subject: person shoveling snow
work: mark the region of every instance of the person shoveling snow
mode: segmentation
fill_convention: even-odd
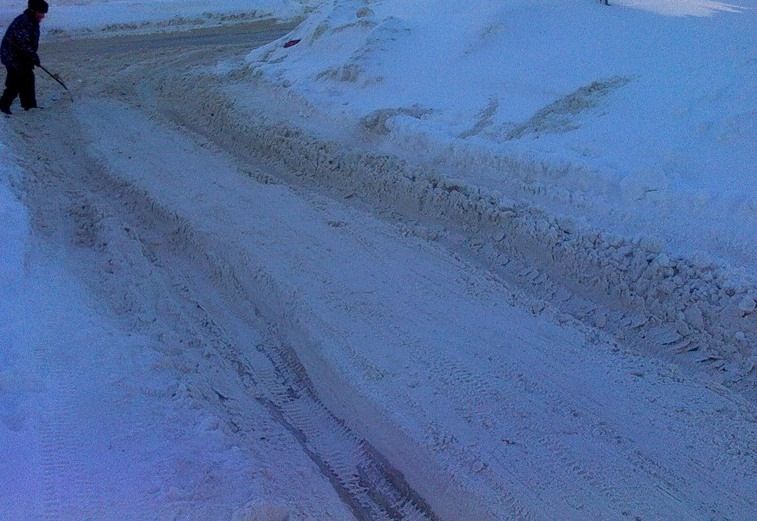
[[[35,85],[34,66],[41,66],[38,52],[40,33],[40,24],[48,11],[48,5],[45,0],[29,0],[28,8],[11,23],[3,37],[0,49],[0,58],[7,71],[4,93],[0,99],[0,111],[6,114],[11,115],[10,107],[18,95],[22,107],[26,110],[37,108]]]

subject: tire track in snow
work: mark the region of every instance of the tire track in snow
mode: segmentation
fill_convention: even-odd
[[[321,470],[356,517],[362,521],[434,521],[438,519],[424,501],[380,455],[330,412],[317,397],[307,381],[307,373],[290,350],[283,354],[274,341],[262,351],[252,351],[252,362],[239,359],[238,349],[229,347],[222,352],[228,363],[233,366],[258,401],[266,406],[274,419],[298,440],[304,451]],[[180,277],[180,266],[199,265],[215,287],[231,284],[229,292],[236,295],[238,278],[219,248],[203,243],[193,231],[192,226],[161,206],[144,192],[110,175],[102,165],[93,164],[64,181],[72,198],[86,203],[75,207],[73,239],[79,247],[92,248],[98,243],[98,216],[104,215],[126,217],[140,226],[130,232],[141,241],[143,252],[155,267],[172,266],[170,277]],[[44,437],[46,475],[50,477],[46,515],[52,520],[69,520],[71,504],[91,505],[94,501],[91,486],[81,475],[83,468],[74,451],[76,440],[58,433],[76,432],[71,422],[72,412],[56,403],[51,408],[59,410],[43,433]],[[217,319],[209,315],[200,320],[218,341],[217,346],[224,346],[224,330],[216,325]],[[59,372],[53,376],[60,387],[55,394],[60,400],[73,396],[66,375]],[[171,237],[170,248],[161,248],[165,237]],[[242,411],[235,411],[234,418],[244,418]],[[77,503],[66,503],[65,497],[73,498]],[[65,481],[70,486],[61,489]]]
[[[189,104],[165,97],[157,111],[207,137],[231,152],[248,159],[261,158],[282,164],[296,174],[286,179],[289,184],[328,191],[336,198],[359,196],[361,200],[378,211],[395,211],[398,215],[428,223],[440,223],[464,237],[456,246],[540,297],[552,291],[568,290],[571,299],[559,308],[588,325],[595,323],[663,359],[672,359],[692,370],[704,372],[717,381],[726,373],[728,384],[752,397],[756,391],[754,369],[757,358],[750,348],[757,335],[757,312],[740,312],[738,301],[757,293],[757,281],[750,277],[740,278],[732,267],[705,264],[683,256],[672,259],[653,241],[621,237],[596,229],[583,229],[572,221],[556,217],[528,203],[499,203],[497,195],[450,180],[427,168],[414,167],[400,158],[363,151],[336,142],[320,140],[286,123],[274,123],[258,112],[243,112],[227,94],[222,79],[211,75],[177,75],[170,73],[154,76],[154,86],[144,86],[142,92],[184,92]],[[591,313],[584,313],[583,305],[591,306]],[[512,262],[509,270],[498,267]],[[509,272],[517,265],[517,273]]]
[[[430,433],[427,443],[441,451],[457,451],[459,461],[469,461],[483,479],[492,468],[496,477],[490,485],[495,490],[506,476],[531,475],[546,477],[554,487],[557,483],[566,497],[596,498],[582,507],[583,517],[595,508],[594,516],[637,514],[644,518],[655,515],[660,504],[666,504],[681,517],[695,517],[703,512],[719,512],[723,515],[748,509],[748,497],[735,491],[720,473],[707,472],[717,480],[689,479],[689,475],[698,475],[699,461],[708,461],[699,448],[712,453],[720,441],[729,443],[734,451],[748,452],[748,439],[726,439],[723,432],[700,432],[679,412],[678,397],[665,398],[644,382],[661,389],[667,384],[665,378],[657,376],[655,366],[647,367],[648,375],[636,377],[641,392],[636,398],[643,404],[654,394],[644,413],[639,416],[641,428],[618,423],[617,415],[610,412],[611,402],[581,394],[582,380],[591,374],[580,374],[574,390],[572,367],[557,367],[546,353],[514,363],[523,353],[512,358],[497,349],[489,350],[488,364],[471,364],[486,353],[478,353],[466,361],[440,349],[429,348],[411,332],[399,331],[392,336],[405,339],[403,351],[412,351],[412,366],[435,381],[434,404],[440,411],[447,407],[466,420],[472,432],[471,438],[481,440],[478,455],[464,452],[467,441],[459,438],[464,431],[458,427],[454,434],[440,426]],[[541,517],[548,517],[551,511],[544,505],[544,478],[526,485],[515,480],[506,490],[540,512],[536,505],[542,504]],[[643,426],[671,442],[669,454],[662,458],[659,445],[647,435]],[[687,441],[682,443],[667,429],[680,430]],[[687,409],[697,417],[699,404],[691,403]],[[379,317],[375,323],[392,323],[391,317]],[[421,412],[426,404],[414,403],[414,409]],[[659,418],[670,418],[670,425],[659,423]],[[741,466],[746,471],[750,465],[746,460]],[[563,439],[568,443],[552,443]]]
[[[331,414],[317,397],[308,383],[306,370],[291,350],[280,347],[276,349],[258,350],[255,367],[264,367],[267,363],[270,369],[260,371],[260,381],[267,404],[302,444],[305,449],[337,486],[345,491],[345,500],[354,505],[353,509],[360,520],[401,520],[416,521],[437,519],[429,507],[410,487],[396,470],[392,469],[366,441],[357,436],[340,420]]]
[[[541,433],[534,444],[544,450],[538,463],[542,472],[551,475],[559,475],[562,482],[576,482],[575,487],[585,487],[599,492],[616,510],[618,501],[617,492],[623,484],[616,474],[608,477],[598,472],[591,463],[577,461],[573,448],[561,442],[554,444],[555,436]],[[574,411],[596,410],[596,404],[582,404],[580,397],[570,394],[561,398],[561,390],[549,389],[532,380],[524,380],[515,369],[511,368],[509,374],[505,373],[513,382],[517,382],[523,392],[529,392],[535,396],[549,399],[550,410],[562,411],[561,418],[570,426],[575,427],[586,440],[599,439],[608,446],[613,442],[612,428],[601,427],[601,416],[587,420],[569,420]],[[492,390],[486,387],[486,380],[477,380],[475,374],[456,361],[441,361],[434,373],[451,375],[447,387],[449,400],[453,397],[453,382],[460,382],[472,393],[487,397]],[[282,409],[283,421],[291,422],[291,427],[302,433],[312,432],[312,417],[302,412],[304,402],[296,400],[287,391],[275,398],[288,405]],[[675,478],[676,473],[635,450],[629,455],[628,449],[624,454],[623,459],[635,461],[658,481],[665,483],[666,479],[679,479],[678,488],[687,491],[688,483],[680,478]],[[338,471],[342,477],[340,483],[354,486],[354,480],[348,469],[354,460],[354,453],[342,457],[333,454],[331,467],[326,463],[328,473]],[[454,439],[450,431],[440,428],[441,444],[454,448],[454,442],[444,441]],[[331,442],[321,440],[316,433],[304,440],[318,441],[328,448]],[[347,435],[337,430],[330,439],[338,439],[344,442]],[[513,518],[526,515],[513,503]],[[457,407],[461,410],[470,404],[460,400]],[[718,493],[731,498],[727,490],[720,489]],[[223,255],[216,255],[213,261],[223,261]],[[220,267],[221,273],[225,270],[231,275],[235,271]],[[661,493],[678,497],[669,490]],[[613,482],[609,486],[602,483],[606,479]],[[468,458],[471,452],[466,452],[462,459]],[[296,365],[288,367],[287,371],[296,369]],[[285,403],[286,398],[294,401]],[[269,374],[266,378],[275,378]],[[501,464],[508,464],[505,459]],[[662,475],[671,476],[665,479]],[[189,229],[184,233],[192,233]]]
[[[414,331],[398,329],[395,337],[404,339],[403,348],[413,347],[413,365],[428,367],[427,372],[433,374],[453,408],[472,425],[478,423],[491,439],[489,446],[496,447],[503,437],[520,435],[520,440],[542,440],[543,458],[538,450],[528,453],[528,468],[544,476],[563,476],[559,481],[568,489],[577,487],[596,492],[618,514],[635,510],[645,518],[655,513],[654,497],[660,505],[669,499],[673,512],[677,509],[682,517],[697,517],[696,512],[720,513],[725,516],[751,508],[749,496],[734,490],[730,481],[707,467],[708,457],[702,454],[715,454],[724,443],[729,454],[749,454],[749,436],[738,436],[739,428],[735,426],[726,433],[691,428],[691,416],[698,422],[708,422],[713,393],[667,396],[665,387],[681,377],[654,362],[643,364],[644,374],[634,372],[634,381],[627,388],[642,406],[637,416],[644,428],[630,428],[622,414],[611,412],[614,404],[601,393],[594,397],[587,393],[596,388],[596,373],[581,366],[589,359],[605,360],[619,357],[620,367],[609,366],[615,375],[607,380],[621,382],[630,370],[639,371],[637,355],[611,355],[622,352],[613,342],[604,345],[588,331],[586,341],[590,351],[570,341],[562,350],[568,349],[561,357],[568,365],[553,360],[555,354],[537,347],[540,342],[520,339],[535,349],[525,349],[514,357],[498,349],[475,349],[481,352],[472,357],[456,356],[456,350],[429,349]],[[754,415],[751,408],[722,389],[717,394],[727,399],[721,405],[735,419],[734,411],[740,411],[742,432],[753,432]],[[565,432],[573,432],[568,444],[546,446],[555,433],[522,428],[531,423],[543,426],[564,426]],[[530,397],[528,410],[543,416],[544,421],[518,420],[519,411],[509,405],[520,397]],[[495,451],[490,456],[505,474],[513,464]],[[628,477],[646,475],[646,494],[628,493],[641,487]],[[649,437],[649,433],[661,434],[669,445],[664,451]],[[394,314],[375,319],[374,327],[394,323]],[[750,465],[756,460],[751,456],[736,467],[749,474]],[[569,465],[556,467],[550,455],[559,454]],[[703,470],[717,479],[708,482],[688,476],[699,476]],[[545,345],[566,343],[564,338],[546,339]],[[487,354],[489,362],[483,365],[473,361]],[[479,408],[487,402],[498,406],[488,411]],[[476,331],[470,331],[470,347],[475,346]],[[638,504],[630,505],[634,494]],[[435,299],[445,299],[442,291]],[[585,386],[594,379],[594,387]],[[733,468],[734,457],[727,465]],[[482,346],[488,340],[481,336]],[[663,425],[658,418],[667,418]],[[503,419],[508,431],[502,429]]]
[[[79,449],[86,439],[77,422],[77,410],[75,406],[77,390],[73,383],[72,367],[66,367],[62,359],[48,348],[38,348],[35,353],[39,372],[46,373],[50,392],[46,392],[46,401],[40,427],[40,444],[44,497],[43,502],[45,521],[67,521],[71,520],[94,521],[102,515],[93,483],[87,478]]]
[[[658,504],[666,498],[674,499],[669,510],[682,517],[697,517],[689,505],[697,502],[703,511],[713,511],[718,506],[705,503],[693,490],[692,483],[683,477],[680,470],[665,467],[645,454],[645,448],[627,439],[603,418],[598,405],[560,386],[559,379],[538,381],[496,359],[491,362],[492,371],[473,372],[460,362],[441,357],[436,353],[430,372],[439,375],[439,381],[449,383],[443,387],[445,397],[461,412],[470,411],[472,403],[459,399],[463,396],[492,397],[492,403],[503,403],[501,411],[492,410],[477,419],[479,425],[484,423],[491,439],[490,447],[497,447],[502,438],[513,439],[528,452],[528,467],[538,475],[558,483],[566,496],[595,497],[596,502],[580,509],[595,508],[600,505],[598,498],[604,498],[608,509],[617,515],[639,513],[643,519],[654,514],[655,496]],[[643,503],[634,505],[627,491],[631,484],[624,478],[640,473],[646,474],[648,484]],[[522,462],[509,461],[500,450],[485,450],[485,460],[505,472],[512,466],[523,466]],[[527,396],[529,416],[515,423],[522,410],[509,408],[511,390],[521,396]],[[568,438],[592,447],[591,457],[564,444],[565,432],[572,433]],[[719,487],[718,497],[728,499],[727,504],[737,504],[744,500],[727,487]],[[563,432],[539,433],[546,426]],[[600,517],[608,513],[601,507],[592,514]],[[513,421],[506,426],[502,424],[503,417]],[[531,415],[544,417],[541,421],[534,419]],[[711,481],[707,487],[716,487]]]
[[[437,377],[448,398],[459,413],[473,405],[460,396],[508,402],[507,390],[515,396],[528,396],[526,402],[547,419],[542,425],[557,423],[576,434],[582,443],[598,447],[589,457],[576,446],[563,443],[555,446],[543,431],[536,432],[535,442],[525,443],[531,457],[518,464],[522,468],[528,464],[540,475],[554,478],[555,486],[565,490],[547,491],[552,494],[564,491],[574,509],[587,508],[574,500],[579,497],[598,499],[597,503],[585,502],[599,516],[622,512],[624,497],[618,495],[630,485],[624,478],[634,474],[635,460],[642,460],[646,456],[632,457],[628,454],[643,454],[639,448],[615,447],[617,438],[622,436],[603,426],[600,413],[587,415],[584,411],[596,411],[599,404],[574,393],[527,376],[523,370],[497,359],[496,374],[489,370],[472,370],[463,362],[437,352],[422,351],[417,360],[432,360],[429,373]],[[232,244],[217,242],[203,234],[194,233],[192,225],[160,208],[159,204],[135,190],[129,211],[141,211],[140,206],[150,207],[150,217],[143,220],[155,221],[153,212],[164,212],[166,222],[175,221],[175,231],[170,226],[156,236],[174,236],[174,245],[212,277],[214,285],[224,287],[225,293],[244,303],[247,309],[269,306],[280,299],[285,307],[292,298],[277,291],[275,281],[266,279],[268,275],[255,269],[243,255],[234,251]],[[281,405],[282,421],[304,435],[303,443],[322,459],[316,462],[327,476],[334,476],[339,486],[350,490],[356,496],[365,493],[356,478],[354,454],[361,452],[352,449],[345,455],[332,454],[330,446],[351,444],[337,422],[337,431],[326,438],[313,431],[314,412],[293,391],[301,391],[302,387],[285,388],[273,395]],[[486,454],[491,464],[497,463],[495,471],[484,467],[474,471],[491,489],[500,492],[503,509],[516,518],[548,518],[551,502],[533,498],[527,483],[519,483],[516,475],[503,481],[513,463],[493,449]],[[648,496],[638,508],[645,512],[648,500],[653,513],[661,505],[680,495],[671,490],[665,491],[667,482],[659,474],[639,481],[646,490],[635,497]],[[455,452],[456,461],[477,465],[476,450],[450,441],[446,450]],[[564,371],[537,359],[535,367],[541,376],[558,375],[567,383]],[[285,360],[276,362],[275,367],[289,368],[278,376],[292,372],[304,381],[306,375],[300,363],[290,364]],[[355,499],[360,512],[374,512],[384,516],[380,506]],[[691,514],[688,505],[670,503],[671,507],[684,517]],[[442,438],[454,439],[454,432],[441,427]],[[611,461],[614,468],[605,474],[601,465]],[[526,440],[531,433],[520,427],[521,438]],[[721,497],[730,496],[739,502],[738,498],[722,488]],[[684,479],[679,489],[685,491],[691,487]],[[285,312],[268,316],[287,318]],[[667,470],[667,474],[674,477],[680,473]],[[424,403],[416,403],[416,408],[422,410]],[[255,284],[246,284],[251,279],[257,279]]]
[[[273,420],[290,432],[313,462],[318,466],[356,518],[362,521],[434,521],[438,519],[423,499],[414,492],[399,472],[392,468],[384,458],[363,439],[352,432],[343,421],[332,414],[314,393],[306,370],[292,350],[282,346],[276,339],[276,327],[268,326],[273,333],[254,349],[240,350],[241,341],[225,340],[216,345],[219,354],[237,373],[252,397],[268,409]],[[184,261],[172,257],[192,256],[194,252],[204,252],[192,261],[200,263],[212,281],[211,288],[225,287],[224,305],[244,309],[257,308],[255,301],[249,301],[244,290],[237,286],[236,266],[225,262],[223,256],[214,253],[215,249],[199,241],[187,223],[171,223],[176,217],[163,212],[156,202],[138,207],[149,207],[151,216],[157,213],[168,228],[164,232],[173,235],[171,251],[158,252],[158,257],[174,266],[181,266]],[[206,312],[211,306],[197,303],[196,307],[205,315],[200,320],[215,338],[228,338],[228,329],[220,326],[229,311],[227,307]],[[251,428],[238,404],[223,399],[224,406],[242,427]],[[204,294],[207,285],[190,295]]]

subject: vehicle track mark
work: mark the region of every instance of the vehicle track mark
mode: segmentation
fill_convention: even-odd
[[[79,451],[85,438],[77,419],[78,412],[74,405],[77,392],[69,369],[64,368],[63,361],[48,349],[40,348],[35,353],[41,374],[46,372],[50,391],[45,394],[47,398],[40,426],[40,447],[44,496],[43,503],[45,521],[67,521],[73,519],[87,521],[97,519],[101,513],[94,485],[88,477]]]

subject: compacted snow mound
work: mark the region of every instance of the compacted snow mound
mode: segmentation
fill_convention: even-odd
[[[416,2],[343,0],[327,2],[286,38],[252,52],[247,59],[260,78],[279,89],[286,101],[304,111],[330,116],[332,125],[404,157],[432,165],[471,184],[529,200],[557,215],[579,216],[593,224],[625,236],[652,235],[676,254],[702,254],[735,266],[750,265],[757,252],[757,177],[753,166],[757,163],[757,68],[754,32],[757,13],[748,2],[629,0],[603,6],[596,2],[553,0],[536,4],[522,0],[465,4],[449,0]],[[296,45],[284,47],[286,40],[301,40]]]
[[[227,89],[240,109],[262,110],[274,124],[268,128],[235,123],[264,153],[285,157],[288,165],[336,188],[456,223],[481,236],[469,241],[497,266],[501,256],[521,256],[525,264],[552,276],[622,315],[580,311],[598,325],[607,324],[701,365],[710,365],[728,381],[754,382],[756,328],[757,274],[752,260],[757,254],[757,146],[757,42],[753,37],[757,13],[748,2],[622,0],[603,7],[600,3],[556,0],[536,4],[522,0],[471,5],[448,0],[414,2],[341,0],[326,2],[292,33],[247,56],[253,84]],[[213,106],[206,113],[232,127]],[[243,89],[265,98],[266,103],[251,101]]]
[[[664,243],[640,234],[632,237],[618,235],[571,218],[558,217],[524,201],[515,201],[467,182],[442,176],[434,168],[416,166],[394,155],[365,152],[336,142],[313,137],[304,131],[257,114],[260,119],[239,116],[241,108],[220,91],[211,94],[216,78],[185,76],[163,87],[166,92],[186,92],[181,100],[197,100],[188,107],[185,101],[174,113],[183,113],[187,122],[221,142],[258,157],[277,159],[302,178],[328,186],[349,197],[358,195],[385,208],[446,223],[449,230],[462,229],[468,246],[487,259],[494,269],[516,270],[516,275],[529,284],[552,287],[542,293],[549,299],[563,300],[564,291],[552,286],[555,281],[593,304],[559,304],[572,314],[623,337],[636,338],[671,356],[684,356],[694,366],[708,366],[725,382],[747,388],[753,387],[754,343],[757,338],[757,314],[749,303],[757,297],[757,283],[752,275],[703,259],[691,258],[671,253]],[[258,92],[262,100],[265,86],[260,84]]]

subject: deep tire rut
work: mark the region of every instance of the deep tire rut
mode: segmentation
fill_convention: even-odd
[[[260,386],[265,394],[261,398],[275,417],[299,440],[307,454],[316,462],[360,520],[401,520],[416,521],[437,519],[429,507],[411,488],[397,471],[388,466],[384,459],[364,440],[355,435],[343,422],[328,411],[301,375],[305,370],[290,350],[274,349],[261,349],[257,352],[271,365],[269,370],[259,370]],[[265,363],[259,355],[256,360],[256,367],[264,367]]]
[[[327,409],[314,392],[305,369],[292,349],[284,347],[275,335],[276,325],[261,317],[240,327],[273,332],[265,343],[246,346],[237,334],[232,339],[223,324],[230,309],[220,309],[211,314],[212,305],[203,301],[208,289],[247,321],[244,311],[260,307],[253,296],[240,289],[238,280],[251,277],[225,254],[223,244],[208,244],[193,231],[191,226],[175,214],[164,209],[144,192],[110,175],[102,165],[91,162],[80,155],[69,156],[65,173],[36,172],[37,179],[27,178],[28,201],[36,222],[56,222],[67,231],[58,232],[81,251],[87,265],[82,267],[82,276],[89,278],[93,291],[104,279],[102,271],[108,259],[124,255],[142,255],[140,262],[149,264],[157,281],[174,289],[187,308],[174,310],[177,316],[190,314],[202,327],[213,346],[223,367],[208,368],[208,373],[235,373],[252,398],[265,406],[272,418],[298,441],[304,453],[315,463],[356,518],[361,521],[438,521],[429,506],[379,453]],[[43,430],[43,460],[46,476],[51,476],[45,514],[51,519],[66,519],[64,494],[60,492],[61,472],[76,473],[79,468],[67,449],[73,441],[56,437],[56,422],[65,421],[66,408],[57,410]],[[253,427],[244,421],[245,413],[216,389],[217,399],[240,430]],[[102,237],[119,233],[138,239],[139,247],[127,252],[114,250]],[[72,475],[66,480],[77,486],[76,493],[90,495],[76,504],[92,504],[93,488],[80,477]],[[103,293],[115,310],[129,295],[118,296],[118,287]],[[57,207],[41,207],[40,201],[56,200],[55,193],[66,194],[65,202]],[[62,145],[69,150],[77,150],[76,135],[73,131]],[[43,164],[62,164],[61,158],[50,156],[42,160]],[[53,379],[65,386],[64,374]],[[35,128],[34,132],[45,134],[45,128]],[[76,128],[70,120],[68,128]]]

